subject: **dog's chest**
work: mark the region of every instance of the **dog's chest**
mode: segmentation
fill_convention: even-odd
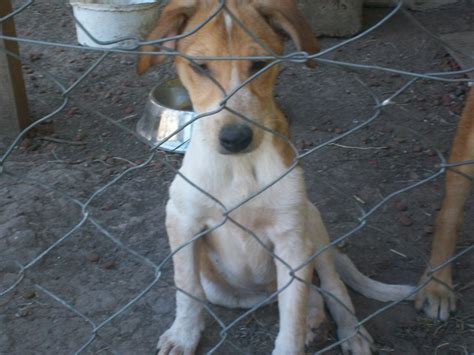
[[[276,154],[264,152],[261,155],[255,154],[240,158],[220,156],[203,160],[192,159],[188,156],[180,172],[201,189],[200,191],[182,179],[177,179],[171,190],[171,198],[180,203],[183,214],[191,216],[206,228],[213,230],[205,238],[215,256],[216,268],[225,271],[228,281],[235,285],[250,287],[267,284],[274,279],[275,272],[273,259],[268,250],[272,250],[274,238],[298,227],[298,208],[305,199],[304,185],[299,167],[285,176],[286,168]],[[279,181],[272,184],[281,177]]]
[[[284,170],[277,171],[275,167],[263,166],[247,166],[238,167],[224,176],[222,185],[216,185],[213,190],[230,212],[229,217],[225,224],[208,236],[209,241],[218,252],[223,268],[228,276],[228,280],[236,285],[245,285],[249,287],[268,284],[273,281],[275,274],[273,258],[269,250],[273,250],[273,239],[294,223],[293,216],[300,197],[300,188],[297,176],[291,174],[279,181],[273,186],[269,186],[271,182],[281,176]],[[214,206],[207,209],[206,226],[211,227],[223,221],[223,210]]]

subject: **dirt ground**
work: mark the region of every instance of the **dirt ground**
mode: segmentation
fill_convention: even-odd
[[[97,190],[126,169],[143,161],[148,155],[148,147],[114,125],[113,120],[133,129],[143,109],[147,94],[154,84],[174,76],[172,65],[167,64],[140,78],[135,73],[135,56],[109,55],[104,63],[74,90],[66,108],[22,141],[5,166],[6,173],[0,175],[0,291],[9,287],[18,277],[18,262],[25,266],[81,220],[80,207],[64,195],[84,202]],[[332,237],[339,236],[356,226],[361,207],[367,210],[389,194],[433,174],[439,162],[435,149],[448,153],[467,89],[467,85],[421,80],[397,99],[376,122],[340,142],[309,156],[304,162],[309,196],[321,211]],[[13,291],[0,298],[0,354],[63,354],[75,352],[92,336],[92,327],[85,320],[35,286],[40,285],[99,324],[144,290],[156,278],[151,267],[104,236],[91,222],[87,222],[26,272],[24,279]],[[291,121],[292,137],[302,151],[327,140],[370,117],[374,103],[368,89],[385,99],[409,79],[400,75],[362,70],[356,75],[367,84],[367,89],[357,81],[354,73],[322,64],[315,71],[299,65],[285,65],[276,88],[277,101]],[[432,236],[434,219],[444,191],[441,178],[396,198],[374,214],[366,227],[348,240],[344,248],[362,270],[378,280],[395,283],[416,283],[424,267]],[[175,174],[157,158],[166,158],[173,167],[180,167],[180,155],[161,154],[146,168],[129,174],[92,202],[89,214],[123,244],[157,264],[163,261],[169,252],[164,226],[164,211],[168,187]],[[459,295],[458,311],[448,322],[439,323],[416,313],[411,302],[398,305],[372,319],[367,326],[381,354],[465,354],[474,352],[474,260],[471,252],[455,260],[455,282]],[[364,64],[374,64],[416,72],[435,72],[455,69],[456,65],[440,45],[400,14],[370,35],[331,54],[330,58]],[[171,265],[167,264],[160,281],[134,305],[99,330],[97,338],[84,352],[93,354],[151,354],[161,333],[169,327],[174,317],[174,295]],[[39,68],[50,72],[66,84],[71,84],[99,57],[100,53],[24,44],[21,49],[32,118],[40,118],[62,104],[61,94]],[[75,33],[69,9],[58,0],[37,2],[16,18],[19,36],[62,43],[75,43]],[[276,305],[271,305],[258,310],[231,330],[228,341],[218,350],[219,354],[270,354],[278,330]],[[455,5],[433,11],[413,14],[434,34],[474,30],[474,2],[465,0]],[[474,243],[473,198],[466,205],[466,220],[458,252]],[[362,319],[381,308],[383,304],[352,293],[358,316]],[[198,352],[209,351],[220,340],[218,324],[210,319]],[[336,331],[332,330],[306,350],[314,352],[334,342]],[[388,9],[366,9],[365,21],[368,26],[383,17]],[[224,322],[229,323],[244,311],[213,308]],[[1,136],[0,149],[2,154],[12,139]],[[339,39],[324,38],[323,49],[336,44]]]

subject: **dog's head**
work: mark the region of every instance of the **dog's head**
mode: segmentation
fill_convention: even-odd
[[[276,54],[283,54],[284,40],[279,31],[282,30],[289,35],[299,50],[312,54],[319,50],[319,44],[304,19],[299,13],[293,0],[226,0],[226,6],[230,12],[225,10],[208,20],[219,9],[221,1],[215,0],[171,0],[162,13],[156,27],[148,37],[149,41],[175,36],[197,29],[193,34],[175,41],[169,41],[161,44],[187,56],[196,57],[243,57],[270,56],[266,47]],[[223,154],[232,154],[249,152],[257,148],[263,140],[264,130],[236,115],[235,111],[257,123],[277,131],[282,131],[281,127],[287,124],[277,121],[282,119],[277,115],[272,92],[275,80],[278,73],[278,66],[274,65],[236,92],[225,104],[231,110],[224,110],[199,120],[200,130],[206,133],[205,140]],[[175,62],[179,76],[190,95],[194,110],[198,113],[206,113],[217,109],[226,95],[232,92],[251,76],[267,66],[272,61],[256,60],[198,60],[194,63],[181,56],[177,56]],[[138,73],[144,73],[151,66],[162,61],[165,56],[142,54],[138,62]],[[144,46],[143,51],[154,51],[154,46]],[[261,43],[260,45],[241,25],[248,29]]]

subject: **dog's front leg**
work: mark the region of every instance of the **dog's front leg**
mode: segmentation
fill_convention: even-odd
[[[194,354],[200,339],[204,326],[204,309],[202,303],[194,299],[205,301],[205,294],[200,282],[198,252],[199,249],[196,244],[200,241],[195,241],[179,250],[173,255],[174,277],[175,286],[177,287],[176,298],[176,314],[175,319],[172,325],[160,338],[158,345],[159,355],[172,354],[182,354],[189,355]],[[167,204],[166,226],[171,249],[173,252],[190,241],[203,228],[195,220],[179,212],[171,199]]]
[[[278,260],[275,260],[277,272],[277,284],[279,290],[285,288],[278,296],[278,300],[280,321],[280,328],[273,353],[275,355],[292,354],[303,354],[306,331],[306,312],[308,300],[309,287],[311,280],[313,269],[313,263],[296,272],[295,276],[305,281],[304,282],[294,279],[288,267]],[[277,256],[283,260],[293,269],[303,264],[310,256],[313,250],[312,243],[305,243],[306,241],[292,231],[276,242],[274,251]]]

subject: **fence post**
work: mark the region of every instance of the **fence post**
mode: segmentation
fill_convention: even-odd
[[[21,129],[26,127],[30,122],[27,98],[21,68],[21,62],[0,50],[0,135],[5,136],[16,135]],[[0,24],[0,35],[11,36],[17,36],[13,17]],[[19,53],[17,42],[4,40],[0,38],[0,49],[5,49],[18,55]],[[3,17],[12,12],[11,0],[0,0],[0,17]]]

